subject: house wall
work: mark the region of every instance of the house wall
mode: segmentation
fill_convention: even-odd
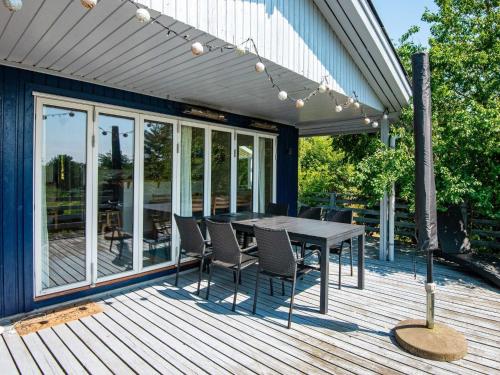
[[[384,106],[350,55],[313,0],[139,0],[135,0],[137,3],[231,43],[239,44],[251,36],[254,40],[261,56],[294,72],[304,76],[313,81],[321,82],[326,75],[336,92],[349,96],[355,91],[361,102],[378,110],[384,110]]]
[[[0,66],[0,256],[0,317],[27,311],[53,303],[61,302],[159,276],[155,274],[125,282],[75,293],[42,302],[33,302],[33,254],[34,250],[33,229],[33,172],[34,102],[33,91],[41,92],[108,104],[178,116],[188,117],[182,113],[185,108],[184,104],[129,92],[15,68]],[[277,163],[277,202],[290,204],[291,214],[296,213],[297,191],[298,144],[298,132],[295,128],[278,124]],[[242,128],[251,128],[251,118],[227,113],[227,123]]]

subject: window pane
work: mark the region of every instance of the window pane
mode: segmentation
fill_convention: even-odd
[[[253,211],[253,159],[254,137],[249,135],[237,134],[237,150],[238,155],[237,162],[237,212],[248,211]]]
[[[212,131],[212,145],[211,168],[211,213],[214,214],[226,213],[230,212],[231,173],[231,133],[222,131]]]
[[[173,141],[173,124],[146,121],[144,128],[144,181],[143,212],[143,267],[168,262],[172,259],[171,251],[172,217],[172,163]]]
[[[100,114],[98,121],[99,125],[98,144],[98,226],[98,276],[102,277],[121,273],[133,269],[133,240],[134,218],[134,127],[135,123],[134,119]]]
[[[86,280],[86,193],[87,187],[86,180],[87,162],[86,164],[87,113],[70,109],[47,106],[43,106],[43,114],[41,149],[41,165],[42,169],[41,194],[41,265],[42,289],[62,286]]]
[[[203,217],[204,182],[204,157],[205,149],[204,145],[205,137],[205,130],[201,128],[182,126],[181,131],[181,159],[180,163],[181,187],[180,193],[181,211],[181,216],[188,216]]]
[[[272,200],[273,186],[273,140],[269,138],[259,138],[259,177],[258,181],[259,187],[259,212],[265,212],[268,205]]]

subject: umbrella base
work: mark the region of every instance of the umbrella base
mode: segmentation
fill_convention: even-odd
[[[427,329],[425,320],[410,319],[402,321],[394,328],[396,340],[401,347],[412,354],[424,358],[439,361],[454,361],[463,358],[467,353],[467,343],[464,336],[455,330],[443,324],[435,323],[434,329]]]

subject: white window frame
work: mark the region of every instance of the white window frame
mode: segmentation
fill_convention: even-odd
[[[231,133],[231,187],[230,212],[235,214],[237,207],[237,135],[242,134],[254,137],[253,168],[253,211],[258,212],[258,182],[259,138],[269,138],[273,140],[274,161],[273,166],[273,190],[272,202],[276,202],[277,180],[277,135],[255,130],[243,129],[228,125],[214,123],[125,107],[37,92],[32,92],[35,98],[34,167],[34,216],[33,220],[34,234],[34,284],[35,296],[42,296],[125,277],[175,264],[179,250],[179,235],[172,216],[172,261],[144,267],[142,263],[143,255],[142,233],[143,215],[144,137],[144,122],[149,121],[173,124],[172,215],[180,212],[180,165],[181,125],[205,129],[204,199],[204,216],[211,215],[211,165],[212,130]],[[87,150],[86,235],[86,281],[42,290],[41,259],[41,188],[41,161],[42,111],[44,105],[73,109],[87,112]],[[132,270],[99,278],[97,271],[97,183],[98,117],[99,113],[134,119],[134,240],[133,247],[134,261]]]

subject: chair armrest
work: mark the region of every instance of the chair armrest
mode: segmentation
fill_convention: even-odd
[[[256,252],[258,248],[257,245],[253,245],[246,248],[240,250],[242,251],[240,252],[245,253],[249,253]]]

